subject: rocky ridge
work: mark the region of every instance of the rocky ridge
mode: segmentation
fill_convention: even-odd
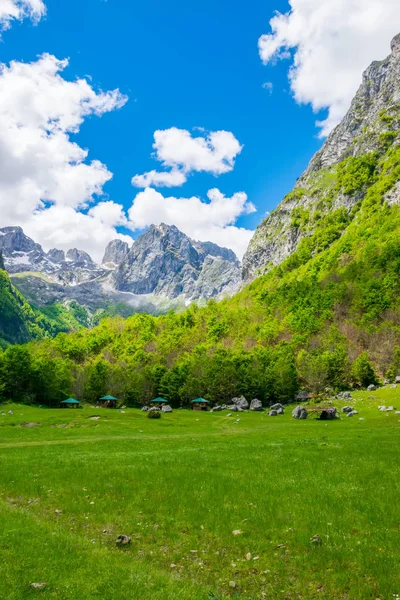
[[[152,226],[129,247],[127,243],[117,239],[110,242],[106,248],[101,266],[96,264],[86,252],[75,248],[65,252],[55,248],[46,253],[41,246],[25,235],[21,227],[7,227],[0,229],[0,245],[6,269],[12,277],[14,283],[27,298],[39,306],[74,300],[91,311],[120,303],[130,306],[132,310],[143,310],[153,313],[184,305],[196,300],[207,299],[233,293],[241,286],[240,263],[232,251],[209,242],[195,242],[174,226],[162,225]]]
[[[385,60],[372,63],[363,74],[362,82],[348,112],[342,121],[331,133],[320,150],[312,159],[307,169],[297,182],[293,191],[286,196],[281,204],[258,227],[243,258],[242,275],[244,282],[248,282],[265,273],[272,267],[280,264],[298,249],[300,243],[304,238],[312,236],[318,227],[321,219],[339,210],[343,211],[343,218],[352,218],[352,210],[364,197],[363,190],[338,189],[337,184],[338,172],[349,158],[364,157],[383,150],[393,144],[398,144],[398,135],[400,128],[400,33],[391,41],[391,53]],[[400,203],[400,181],[387,193],[385,198],[389,204]]]

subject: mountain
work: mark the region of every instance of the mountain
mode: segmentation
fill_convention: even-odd
[[[239,263],[233,252],[210,243],[195,242],[176,228],[162,223],[160,226],[151,226],[134,244],[124,259],[114,272],[111,278],[115,290],[137,294],[151,294],[160,295],[173,299],[183,296],[188,301],[214,297],[224,293],[232,293],[238,289],[241,282]]]
[[[177,406],[199,396],[225,402],[242,395],[268,402],[289,402],[300,388],[324,394],[326,387],[336,390],[375,383],[379,377],[392,379],[400,372],[400,36],[392,41],[392,53],[386,60],[371,65],[344,120],[330,135],[292,191],[272,215],[258,227],[243,262],[243,276],[250,283],[234,295],[201,307],[195,302],[183,311],[157,316],[137,313],[126,319],[104,319],[97,327],[59,336],[45,344],[38,342],[29,346],[30,361],[35,365],[39,356],[44,371],[55,372],[58,363],[64,364],[63,375],[70,374],[71,392],[91,402],[107,390],[131,405],[161,395]],[[174,227],[152,227],[124,254],[122,262],[106,276],[110,289],[136,297],[173,297],[187,299],[236,286],[238,263],[229,251],[190,240]],[[46,380],[38,393],[27,387],[22,394],[41,399]],[[7,369],[0,369],[0,388],[7,390]],[[39,253],[36,247],[21,252]],[[225,287],[220,282],[222,264]],[[87,283],[75,285],[75,289],[83,288]],[[7,365],[8,349],[3,357]]]
[[[126,316],[136,311],[142,312],[157,313],[184,306],[192,301],[232,294],[239,288],[241,281],[239,262],[232,251],[209,242],[195,242],[173,226],[162,224],[158,227],[152,226],[129,247],[127,243],[117,239],[110,242],[106,248],[101,266],[96,264],[86,252],[75,248],[65,252],[55,248],[46,253],[41,246],[25,235],[20,226],[0,228],[0,249],[3,254],[5,267],[11,275],[13,283],[32,304],[39,308],[48,308],[55,304],[63,304],[69,306],[71,302],[78,304],[88,312],[88,318],[95,322],[99,314],[112,314],[119,313]]]
[[[287,195],[281,204],[258,226],[243,260],[242,274],[245,282],[249,282],[259,275],[280,264],[298,249],[308,246],[312,255],[326,242],[318,239],[320,231],[325,230],[328,244],[341,236],[353,219],[365,196],[369,184],[373,183],[386,166],[382,159],[391,148],[393,154],[398,143],[398,133],[400,126],[400,34],[391,42],[391,55],[381,62],[375,62],[364,72],[362,83],[346,116],[330,135],[319,152],[313,157],[307,170],[298,181],[293,191]],[[382,200],[390,205],[400,203],[400,183],[396,182],[384,194]]]

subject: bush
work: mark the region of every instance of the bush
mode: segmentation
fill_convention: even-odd
[[[366,387],[371,384],[375,384],[379,382],[378,381],[376,374],[373,368],[368,359],[368,356],[366,352],[363,352],[353,363],[351,370],[352,377],[354,378],[355,382],[359,384],[364,387]]]
[[[161,418],[161,411],[157,410],[149,410],[147,413],[147,418],[152,419],[157,419]]]

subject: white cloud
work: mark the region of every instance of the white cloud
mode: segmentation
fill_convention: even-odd
[[[5,30],[9,28],[13,20],[21,20],[28,17],[32,19],[35,22],[39,21],[46,13],[46,7],[42,0],[0,0],[0,30]]]
[[[198,128],[196,129],[202,134],[195,137],[188,131],[173,127],[166,130],[159,130],[154,133],[154,157],[169,171],[158,172],[153,170],[142,175],[135,175],[132,179],[132,183],[135,187],[158,186],[171,187],[184,184],[191,172],[207,172],[217,176],[230,171],[234,168],[235,160],[242,148],[239,142],[231,132],[225,131],[205,132]]]
[[[242,257],[254,232],[234,225],[240,215],[250,214],[256,210],[253,204],[247,200],[247,195],[243,192],[239,192],[228,198],[217,189],[210,190],[207,195],[209,202],[204,202],[198,197],[185,198],[165,197],[154,189],[148,188],[137,194],[129,211],[129,225],[131,229],[142,229],[152,224],[158,224],[162,222],[175,225],[194,240],[209,241],[234,250],[238,257]]]
[[[271,95],[273,91],[273,83],[268,81],[267,81],[262,84],[262,87],[267,90]]]
[[[259,40],[259,50],[261,58],[265,64],[274,62],[281,59],[293,57],[289,78],[296,101],[300,103],[310,103],[315,111],[326,108],[330,110],[327,119],[318,125],[322,127],[321,136],[327,135],[345,114],[360,83],[362,71],[374,60],[383,59],[389,52],[390,39],[400,31],[400,19],[399,0],[288,0],[292,10],[284,14],[277,14],[270,22],[272,33],[263,35]]]
[[[85,117],[92,114],[100,116],[106,112],[122,107],[128,99],[117,90],[107,92],[95,91],[84,78],[68,82],[60,74],[69,62],[44,53],[35,63],[11,62],[10,66],[0,65],[0,212],[2,225],[21,225],[26,232],[46,247],[55,244],[65,248],[67,242],[91,252],[98,258],[103,250],[103,245],[116,236],[113,227],[122,221],[120,207],[112,202],[102,203],[85,214],[97,195],[102,195],[104,184],[111,179],[112,173],[99,160],[87,161],[88,151],[71,140],[70,135],[78,132]]]

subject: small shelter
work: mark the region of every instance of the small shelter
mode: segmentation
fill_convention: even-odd
[[[100,400],[102,403],[102,407],[107,408],[116,408],[118,400],[118,399],[110,395],[108,395],[101,397]]]
[[[76,408],[80,406],[80,402],[72,397],[60,402],[61,408]]]
[[[206,411],[207,411],[210,403],[208,400],[202,398],[198,398],[192,401],[192,406],[193,410]]]
[[[161,397],[154,398],[151,402],[156,405],[167,404],[168,404],[168,401],[165,399]]]

